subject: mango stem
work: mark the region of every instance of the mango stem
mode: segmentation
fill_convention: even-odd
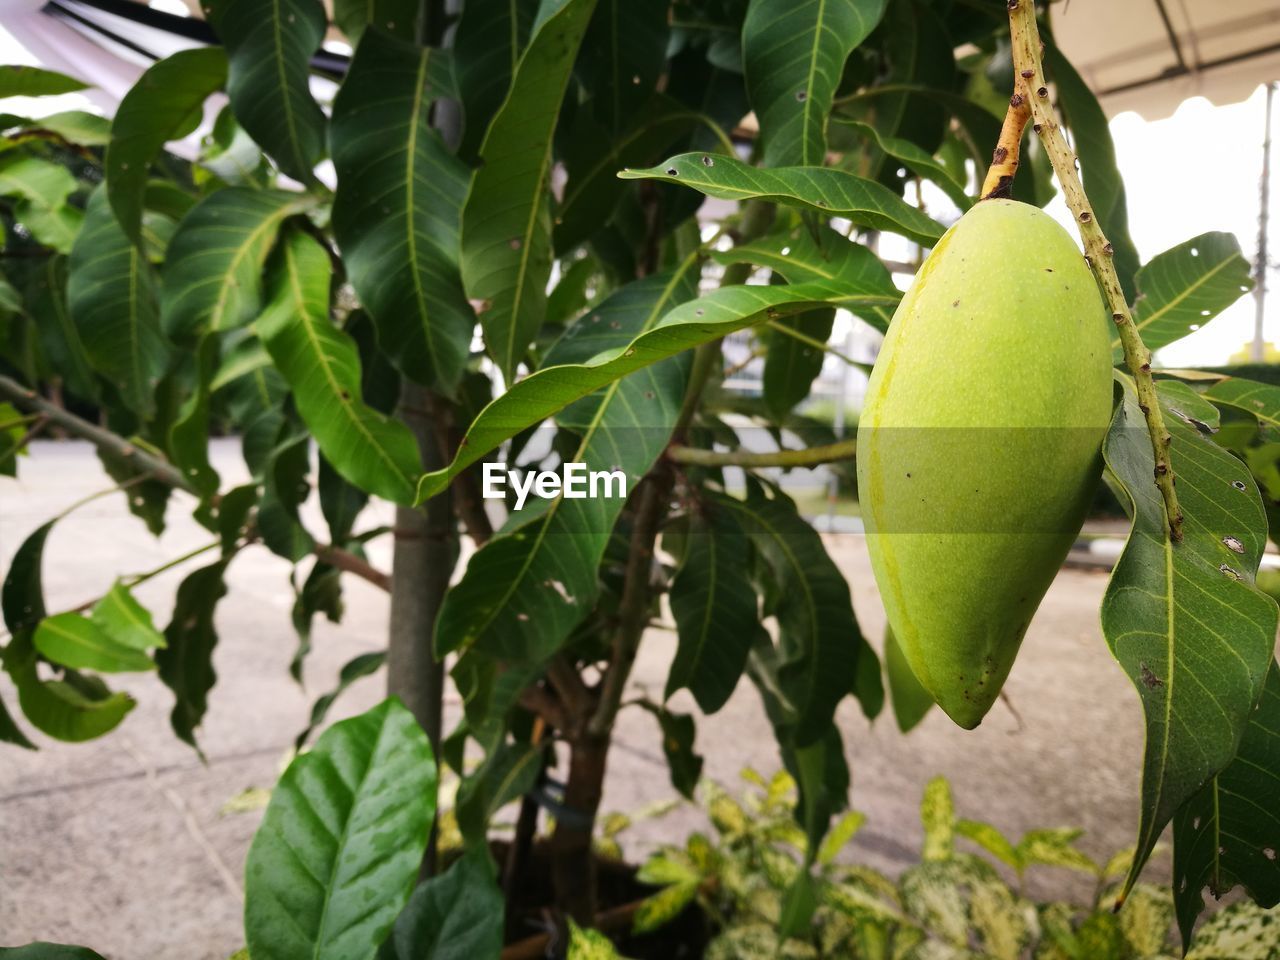
[[[1012,184],[1019,164],[1021,142],[1026,125],[1031,115],[1030,107],[1024,94],[1015,92],[1010,100],[997,145],[994,151],[992,162],[982,186],[979,196],[982,200],[996,198],[1008,199],[1011,195]]]
[[[1016,90],[1028,105],[1034,128],[1046,150],[1084,244],[1086,259],[1101,287],[1118,332],[1127,366],[1134,377],[1140,407],[1144,414],[1150,436],[1154,460],[1154,479],[1164,501],[1169,535],[1174,542],[1182,539],[1183,516],[1174,486],[1175,480],[1169,454],[1172,438],[1166,428],[1151,372],[1151,354],[1136,329],[1113,263],[1114,252],[1095,217],[1077,171],[1077,157],[1068,144],[1051,107],[1041,56],[1042,49],[1033,0],[1007,0],[1010,24]]]

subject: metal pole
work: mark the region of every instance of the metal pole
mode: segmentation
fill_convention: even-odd
[[[1260,205],[1258,225],[1257,255],[1255,265],[1255,315],[1254,334],[1251,353],[1254,362],[1263,362],[1265,358],[1264,335],[1263,329],[1269,260],[1268,251],[1269,205],[1273,103],[1276,86],[1276,82],[1268,82],[1266,95],[1263,152],[1263,165],[1260,180]]]

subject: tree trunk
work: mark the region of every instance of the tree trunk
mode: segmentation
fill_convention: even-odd
[[[585,732],[570,742],[569,774],[565,788],[564,803],[570,814],[558,816],[551,841],[552,869],[557,905],[580,925],[593,925],[596,912],[596,866],[592,847],[595,817],[601,800],[610,738],[609,732],[600,737]]]

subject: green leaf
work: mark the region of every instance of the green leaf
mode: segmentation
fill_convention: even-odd
[[[805,337],[808,342],[776,329],[761,331],[761,338],[767,347],[762,378],[763,400],[775,421],[784,419],[794,407],[809,396],[814,382],[825,364],[826,352],[810,344],[814,342],[825,344],[831,336],[835,315],[834,309],[824,308],[803,313],[777,321],[778,325]]]
[[[767,592],[765,614],[777,617],[782,663],[778,675],[784,694],[797,711],[795,735],[798,747],[818,742],[830,725],[837,705],[847,693],[856,693],[867,716],[876,714],[877,692],[882,703],[880,670],[874,653],[862,637],[853,613],[848,583],[828,555],[818,533],[797,514],[794,504],[779,492],[772,500],[756,490],[745,500],[719,495],[713,501],[735,516],[770,569],[777,589]]]
[[[720,199],[737,200],[757,199],[791,206],[829,216],[843,217],[858,225],[900,235],[925,246],[932,246],[944,233],[942,226],[882,185],[838,169],[794,166],[765,169],[750,166],[735,158],[686,152],[649,169],[621,171],[618,175],[624,179],[653,179],[683,185]]]
[[[8,743],[29,750],[39,749],[31,741],[13,719],[4,701],[0,697],[0,742]]]
[[[129,588],[118,579],[110,589],[94,606],[89,619],[113,642],[136,651],[143,651],[165,647],[166,641],[154,626],[151,614],[134,597]]]
[[[183,472],[191,486],[205,505],[219,491],[220,479],[209,458],[210,400],[210,386],[218,359],[219,342],[216,334],[206,334],[198,343],[195,353],[196,380],[193,391],[187,398],[170,428],[169,439],[169,452],[174,465]]]
[[[6,948],[0,946],[0,957],[4,960],[105,960],[99,954],[89,948],[51,943],[41,941],[18,947]]]
[[[165,332],[179,342],[208,333],[241,327],[257,316],[262,307],[262,271],[283,220],[307,207],[308,199],[303,195],[242,187],[231,187],[215,191],[203,199],[182,219],[169,245],[162,274],[161,317]]]
[[[135,672],[153,670],[155,665],[146,653],[117,642],[91,620],[76,613],[63,613],[45,619],[38,624],[33,635],[33,643],[37,651],[47,659],[62,666],[80,670],[93,670],[101,672]]]
[[[61,253],[70,251],[81,228],[82,212],[66,203],[77,187],[76,180],[64,166],[21,151],[0,152],[0,196],[16,197],[13,211],[15,219],[26,227],[36,241]]]
[[[1253,901],[1268,909],[1280,902],[1280,815],[1274,799],[1280,795],[1280,665],[1273,661],[1258,709],[1251,715],[1236,757],[1222,772],[1178,810],[1174,817],[1173,881],[1178,923],[1185,943],[1190,941],[1195,921],[1204,908],[1203,890],[1207,887],[1217,900],[1238,884],[1244,887]]]
[[[705,512],[694,516],[685,544],[685,552],[671,586],[670,605],[677,627],[678,645],[668,676],[664,698],[668,699],[679,689],[688,688],[704,713],[713,714],[727,702],[741,676],[759,626],[759,604],[743,560],[749,546],[741,526],[730,512],[708,504]]]
[[[272,0],[266,5],[257,0],[206,0],[206,14],[228,53],[227,93],[236,118],[253,139],[271,155],[283,173],[302,183],[314,181],[313,169],[323,154],[326,119],[309,90],[310,58],[320,46],[328,23],[323,6],[316,0]]]
[[[921,804],[921,816],[924,832],[924,844],[921,855],[923,861],[942,861],[951,859],[954,852],[954,832],[955,820],[953,799],[949,783],[943,776],[932,778],[925,786]]]
[[[570,938],[566,960],[626,960],[618,952],[608,937],[596,930],[580,928],[573,920],[569,919]]]
[[[1241,253],[1238,240],[1230,233],[1212,232],[1203,234],[1159,254],[1137,272],[1136,282],[1139,293],[1132,310],[1133,321],[1148,348],[1154,350],[1178,340],[1207,323],[1252,288],[1251,266]],[[1117,335],[1111,343],[1118,356],[1120,341]]]
[[[831,865],[864,824],[867,819],[863,813],[856,811],[849,811],[838,820],[824,839],[816,853],[816,862],[822,865]]]
[[[28,535],[13,555],[0,590],[0,609],[9,632],[15,636],[34,626],[47,616],[43,594],[42,563],[44,546],[57,518],[47,522]]]
[[[245,876],[245,935],[253,960],[290,960],[302,956],[323,960],[372,960],[410,896],[421,862],[436,807],[437,769],[425,733],[397,698],[390,698],[362,715],[334,725],[319,738],[313,750],[294,759],[279,781],[248,853]]]
[[[459,789],[455,810],[460,828],[469,845],[484,847],[487,830],[494,815],[503,807],[531,791],[536,785],[546,762],[546,747],[524,742],[504,742],[498,745],[472,775],[464,779]]]
[[[1185,960],[1274,960],[1277,928],[1280,923],[1280,910],[1264,910],[1249,902],[1240,902],[1232,905],[1210,916],[1197,932]]]
[[[335,326],[329,316],[330,261],[327,253],[312,236],[294,231],[284,238],[269,274],[269,295],[266,309],[256,322],[256,329],[277,366],[293,390],[298,410],[326,457],[343,476],[361,488],[398,503],[412,503],[421,461],[415,439],[405,426],[362,403],[359,359],[355,344],[349,336]]]
[[[202,120],[204,100],[227,83],[227,55],[220,46],[182,50],[148,68],[121,100],[111,127],[111,138],[104,163],[107,195],[119,223],[134,244],[141,246],[143,209],[150,169],[167,142],[190,134]]]
[[[263,491],[256,518],[258,530],[267,548],[295,565],[315,549],[314,539],[301,521],[300,509],[310,494],[310,437],[301,424],[278,415],[262,418],[268,422],[264,425],[273,430],[272,446],[262,467]]]
[[[972,207],[974,199],[968,195],[965,183],[954,176],[942,162],[912,142],[883,134],[872,125],[844,118],[842,123],[862,137],[870,140],[883,152],[900,161],[917,176],[935,183],[963,213]]]
[[[539,5],[537,0],[469,0],[463,7],[454,43],[454,71],[463,113],[463,133],[459,153],[469,161],[477,155],[490,123],[506,97]]]
[[[1259,422],[1274,427],[1280,427],[1280,387],[1238,377],[1227,377],[1211,385],[1203,395],[1217,406],[1228,405],[1255,417]]]
[[[331,691],[318,698],[313,705],[308,724],[295,740],[295,748],[301,750],[312,733],[324,720],[334,701],[351,685],[358,680],[373,674],[386,663],[387,654],[383,651],[358,655],[340,668],[338,685]]]
[[[1114,145],[1106,115],[1088,85],[1050,39],[1045,45],[1044,61],[1048,76],[1053,81],[1058,97],[1058,107],[1065,117],[1079,162],[1084,187],[1092,207],[1094,216],[1114,249],[1113,263],[1126,296],[1132,299],[1134,292],[1134,277],[1140,262],[1129,232],[1125,186],[1117,165]]]
[[[98,397],[98,385],[80,335],[71,318],[66,299],[67,277],[67,258],[62,255],[55,255],[45,259],[39,268],[33,272],[27,290],[26,305],[36,324],[41,346],[51,365],[58,370],[70,392],[83,399],[95,401]]]
[[[585,36],[574,72],[589,95],[586,107],[606,133],[605,140],[615,139],[637,110],[649,98],[665,68],[667,59],[669,5],[665,2],[633,2],[629,0],[602,0],[597,6]]]
[[[644,934],[661,928],[672,922],[697,896],[699,889],[697,876],[692,881],[669,884],[659,891],[645,898],[636,910],[632,924],[632,932],[636,934]]]
[[[551,267],[551,221],[548,183],[552,162],[552,136],[576,55],[596,0],[557,0],[538,26],[516,70],[508,96],[491,124],[480,151],[482,165],[474,174],[462,215],[462,275],[469,298],[485,302],[480,318],[487,347],[509,385],[546,313],[546,289]]]
[[[933,699],[921,684],[910,667],[900,646],[890,628],[886,626],[884,645],[885,670],[892,708],[900,731],[906,733],[915,728],[934,705]]]
[[[466,366],[476,319],[463,291],[457,262],[460,207],[466,190],[467,170],[449,151],[429,121],[432,102],[445,92],[449,77],[438,54],[374,30],[366,31],[335,103],[330,140],[339,183],[333,206],[333,225],[351,281],[378,329],[378,340],[404,375],[452,395]]]
[[[468,430],[462,449],[449,467],[423,475],[419,485],[419,500],[430,498],[445,489],[454,476],[521,430],[538,423],[577,400],[622,377],[706,342],[767,319],[775,319],[826,304],[852,309],[875,306],[893,307],[901,297],[884,293],[870,293],[840,281],[817,280],[786,286],[730,286],[670,309],[654,326],[624,346],[609,349],[583,362],[546,366],[521,380],[484,408]]]
[[[165,632],[166,645],[154,655],[161,681],[174,692],[175,702],[170,718],[173,731],[181,740],[198,749],[194,732],[200,724],[207,709],[207,697],[216,680],[212,657],[217,641],[214,614],[218,601],[227,594],[224,579],[227,559],[193,571],[183,580],[177,591],[172,618]]]
[[[0,659],[17,689],[19,703],[26,718],[40,731],[56,739],[71,742],[83,742],[103,735],[114,729],[135,706],[134,698],[123,692],[111,693],[101,681],[69,672],[60,680],[41,680],[38,671],[38,655],[28,630],[14,636],[0,654]]]
[[[821,166],[825,164],[827,119],[849,55],[870,34],[885,13],[885,0],[751,0],[742,29],[743,57],[748,94],[759,121],[766,167]]]
[[[812,920],[817,907],[817,899],[814,878],[806,871],[800,871],[784,893],[779,921],[779,936],[785,939],[793,937],[803,937]]]
[[[1098,865],[1073,845],[1084,832],[1078,829],[1038,829],[1027,832],[1018,843],[1016,850],[1022,868],[1035,865],[1060,867],[1094,875],[1099,873]]]
[[[169,349],[160,328],[152,271],[143,254],[131,242],[114,217],[104,189],[98,187],[89,200],[84,226],[70,254],[67,292],[68,307],[92,365],[116,386],[128,407],[147,420],[155,413],[156,389],[169,364]]]
[[[428,879],[418,886],[395,924],[392,934],[378,953],[380,960],[497,960],[502,952],[505,904],[489,854],[486,850],[472,850],[462,856],[442,874]]]
[[[333,7],[333,18],[335,23],[348,39],[352,47],[356,47],[364,34],[366,26],[374,26],[404,40],[417,43],[418,38],[419,20],[425,7],[417,0],[335,0]]]
[[[1104,445],[1105,461],[1133,504],[1133,529],[1105,593],[1100,616],[1107,643],[1140,694],[1147,726],[1139,839],[1125,890],[1129,889],[1175,811],[1232,761],[1262,690],[1271,661],[1277,625],[1276,603],[1253,582],[1267,537],[1266,517],[1257,489],[1245,465],[1204,435],[1218,427],[1218,411],[1184,384],[1164,381],[1157,385],[1166,426],[1173,438],[1170,456],[1185,522],[1183,540],[1175,545],[1169,540],[1163,501],[1152,480],[1154,461],[1146,425],[1130,380],[1123,378],[1124,393]]]
[[[641,705],[651,713],[659,723],[663,752],[668,764],[672,784],[679,793],[689,799],[693,799],[703,766],[703,757],[695,752],[696,726],[692,716],[670,712],[665,708],[644,701]]]
[[[1001,862],[1019,872],[1023,870],[1025,865],[1018,851],[998,829],[987,823],[965,819],[960,819],[955,822],[955,833],[972,841]]]
[[[448,593],[437,624],[437,651],[446,651],[473,644],[486,653],[503,659],[537,662],[554,652],[591,608],[598,589],[597,570],[625,496],[570,498],[560,496],[516,516],[505,531],[474,554],[461,581]],[[586,472],[621,470],[627,478],[626,493],[630,493],[665,448],[681,407],[687,375],[686,357],[643,369],[630,377],[594,384],[606,389],[562,413],[561,424],[578,435],[576,449],[566,460],[585,464]],[[678,271],[659,274],[628,284],[568,330],[549,351],[547,363],[578,360],[612,348],[655,326],[666,311],[694,294],[696,280],[690,258]],[[509,398],[522,391],[519,385],[504,395]],[[538,373],[521,382],[535,382]]]
[[[89,84],[61,73],[37,67],[24,65],[2,65],[0,69],[0,97],[58,95],[88,89]]]

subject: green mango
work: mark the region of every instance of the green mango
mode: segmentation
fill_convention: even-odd
[[[1073,240],[1060,225],[1036,207],[1009,200],[984,200],[964,215],[935,246],[897,309],[870,379],[856,443],[858,482],[871,562],[892,629],[918,679],[945,712],[962,727],[975,728],[997,698],[1034,614],[1083,522],[1101,473],[1101,444],[1109,423],[1113,396],[1109,320],[1095,280]]]

